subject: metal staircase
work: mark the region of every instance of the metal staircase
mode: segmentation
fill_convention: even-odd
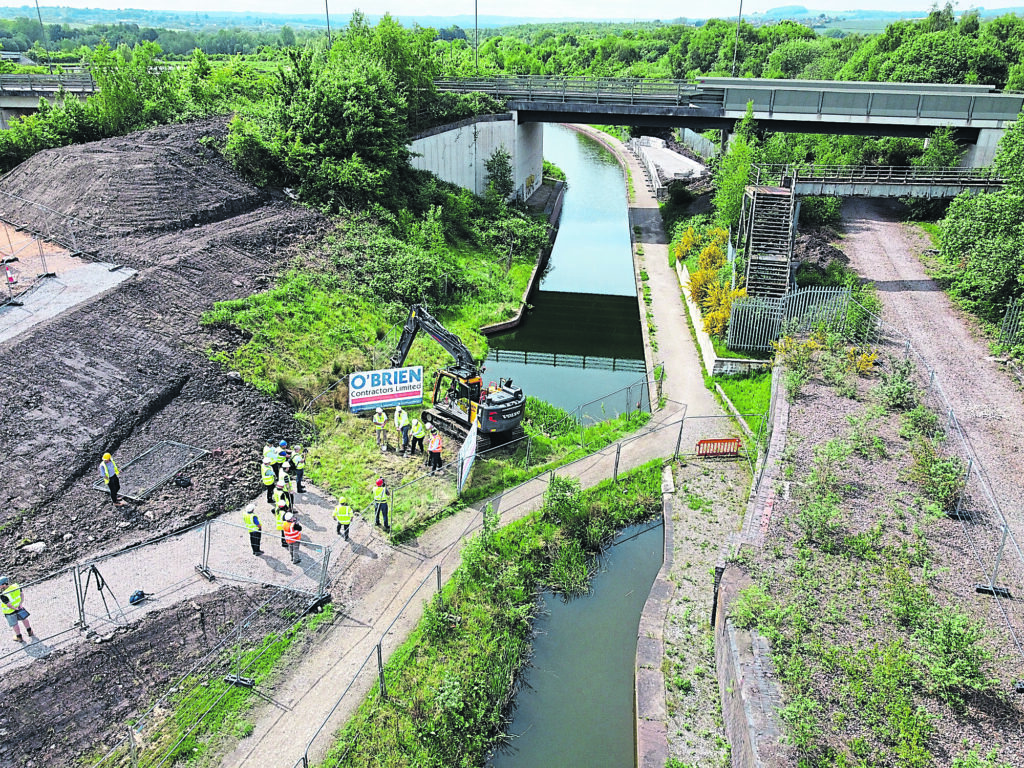
[[[795,195],[791,186],[746,186],[743,209],[743,229],[740,242],[745,245],[747,260],[746,285],[748,296],[779,298],[786,294],[789,288],[794,229]]]

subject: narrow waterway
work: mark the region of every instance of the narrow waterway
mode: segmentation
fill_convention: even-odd
[[[514,737],[510,745],[492,758],[490,768],[549,768],[553,766],[585,766],[589,768],[625,768],[635,764],[634,668],[637,631],[643,606],[662,563],[664,527],[647,525],[624,530],[600,561],[600,569],[592,583],[590,594],[567,602],[551,594],[544,595],[545,614],[534,623],[538,634],[533,645],[534,655],[515,703],[516,709],[510,732]]]
[[[488,378],[512,377],[527,393],[571,411],[585,403],[585,417],[591,421],[614,416],[628,408],[649,407],[645,385],[639,383],[645,376],[642,334],[636,295],[624,175],[615,157],[595,140],[559,125],[544,125],[544,157],[564,170],[567,178],[560,228],[548,265],[522,324],[512,332],[489,337]],[[619,391],[635,383],[630,391]]]

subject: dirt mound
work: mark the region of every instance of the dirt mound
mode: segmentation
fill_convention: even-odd
[[[32,169],[51,174],[35,194],[51,208],[93,212],[107,223],[123,216],[121,228],[138,227],[103,240],[104,257],[140,270],[118,287],[30,329],[0,345],[0,449],[6,460],[0,485],[0,569],[17,573],[24,580],[63,564],[196,522],[248,498],[258,483],[258,448],[267,437],[298,437],[290,408],[231,378],[206,356],[213,338],[199,326],[199,317],[217,301],[244,297],[262,289],[299,244],[321,233],[326,221],[319,214],[287,202],[268,199],[231,172],[224,160],[199,142],[203,136],[223,136],[224,120],[156,129],[123,138],[43,154],[68,159],[67,168],[102,170],[121,202],[139,199],[134,219],[126,208],[118,214],[97,202],[97,182],[59,171],[62,166],[37,155],[0,183],[0,191],[22,191]],[[190,471],[196,483],[190,488],[167,490],[141,506],[116,508],[91,488],[101,454],[109,449],[123,463],[160,440],[173,440],[212,451]],[[169,196],[187,211],[210,213],[219,205],[240,210],[179,230],[170,225],[182,221],[173,210],[159,216]],[[47,544],[42,554],[30,555],[19,547],[33,541]],[[164,189],[153,185],[157,179],[177,180]]]
[[[57,651],[38,662],[5,673],[3,687],[5,704],[0,710],[0,731],[5,734],[0,746],[0,765],[68,766],[96,750],[105,749],[99,739],[107,738],[113,744],[124,737],[127,719],[151,704],[155,692],[161,692],[197,659],[223,643],[224,632],[251,613],[270,594],[268,589],[255,588],[246,590],[230,587],[150,615],[102,643],[88,642],[65,651]],[[269,630],[278,626],[274,616],[256,616],[249,621],[265,622]],[[36,655],[45,642],[29,646]]]
[[[849,264],[849,258],[839,249],[830,243],[839,236],[830,230],[824,229],[814,229],[799,235],[796,239],[794,245],[794,260],[800,263],[800,269],[824,274],[831,263],[838,262],[845,266]]]
[[[239,177],[214,147],[222,144],[227,135],[226,118],[216,118],[183,125],[159,127],[127,136],[42,151],[22,163],[3,179],[2,190],[13,197],[0,196],[0,215],[35,230],[46,231],[41,225],[47,213],[25,201],[33,202],[109,233],[121,234],[180,229],[222,219],[250,208],[265,198],[265,193]]]

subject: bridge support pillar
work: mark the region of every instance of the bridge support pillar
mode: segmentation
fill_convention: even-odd
[[[960,166],[966,168],[978,168],[991,166],[998,147],[998,143],[1006,129],[994,128],[980,129],[977,141],[973,144],[969,144],[966,152],[960,162]]]

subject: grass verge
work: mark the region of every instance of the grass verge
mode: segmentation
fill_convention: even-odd
[[[539,592],[548,588],[572,595],[587,591],[592,557],[623,527],[653,516],[660,507],[661,461],[655,461],[621,478],[619,484],[608,481],[584,492],[574,479],[554,477],[540,511],[499,530],[497,513],[486,513],[483,531],[463,551],[462,562],[445,588],[428,605],[418,626],[392,657],[384,670],[388,696],[383,700],[375,689],[345,726],[321,768],[337,766],[478,766],[503,734],[515,688],[515,680],[528,655],[531,626]]]

